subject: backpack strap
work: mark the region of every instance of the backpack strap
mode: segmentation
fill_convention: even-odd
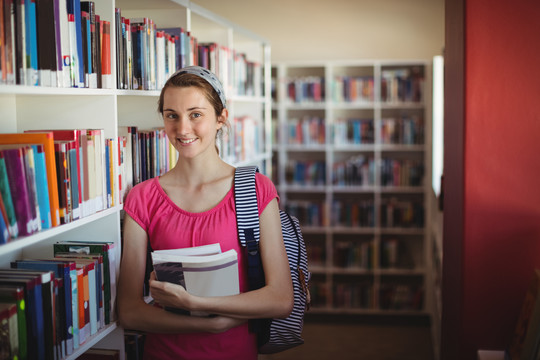
[[[250,290],[254,290],[260,288],[265,285],[264,274],[260,257],[259,248],[260,233],[258,207],[255,182],[255,175],[258,170],[257,166],[236,167],[234,182],[234,191],[237,227],[239,239],[242,246],[247,248],[248,260],[248,278]]]

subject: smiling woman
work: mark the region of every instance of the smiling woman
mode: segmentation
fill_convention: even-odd
[[[257,347],[255,334],[249,332],[247,320],[255,318],[286,318],[292,310],[293,299],[291,277],[281,233],[277,190],[269,178],[261,174],[256,175],[257,204],[260,221],[260,250],[265,276],[266,286],[248,292],[247,267],[247,255],[241,247],[238,237],[233,185],[235,168],[223,161],[219,156],[216,145],[216,139],[223,128],[228,128],[228,111],[222,85],[212,73],[202,67],[188,67],[178,71],[165,84],[160,95],[158,110],[162,115],[167,136],[178,152],[178,161],[175,167],[162,176],[140,183],[131,190],[124,204],[125,213],[123,254],[119,281],[118,306],[119,321],[123,327],[147,332],[145,347],[145,359],[257,359]],[[222,253],[233,249],[238,255],[238,273],[240,294],[229,296],[203,297],[190,294],[182,286],[156,280],[153,274],[150,279],[150,290],[155,305],[147,305],[142,298],[147,248],[158,250],[185,248],[219,243]],[[166,311],[165,306],[216,315],[211,317],[201,317],[177,314]]]

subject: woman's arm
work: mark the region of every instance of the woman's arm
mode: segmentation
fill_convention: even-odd
[[[118,306],[119,322],[124,328],[135,329],[144,331],[164,333],[197,332],[221,332],[242,323],[242,321],[225,317],[204,318],[200,317],[177,315],[154,306],[146,304],[143,299],[143,284],[145,273],[146,255],[148,238],[146,233],[129,215],[125,214],[123,234],[124,238],[118,288]]]
[[[266,207],[260,217],[260,250],[262,263],[265,275],[266,285],[260,289],[243,293],[238,295],[218,297],[198,297],[189,294],[179,285],[151,280],[150,285],[152,295],[157,302],[164,306],[180,307],[192,311],[200,311],[243,319],[256,318],[286,318],[292,310],[294,298],[288,260],[282,236],[278,204],[274,198]]]

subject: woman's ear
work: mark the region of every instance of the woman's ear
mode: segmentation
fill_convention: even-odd
[[[222,111],[221,115],[218,117],[216,127],[217,130],[221,129],[227,122],[228,116],[228,109],[226,108],[225,107]]]

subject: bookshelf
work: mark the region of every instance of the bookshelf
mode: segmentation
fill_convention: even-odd
[[[116,65],[116,40],[114,34],[115,8],[121,9],[122,16],[130,19],[147,17],[153,20],[158,28],[182,27],[201,44],[215,42],[237,56],[243,55],[255,67],[253,81],[238,82],[231,74],[240,74],[242,69],[235,65],[228,78],[223,79],[228,103],[232,134],[221,143],[221,156],[228,162],[234,165],[257,164],[263,173],[271,174],[271,148],[270,45],[265,39],[189,1],[179,0],[163,0],[148,2],[141,0],[96,0],[96,13],[104,20],[111,22],[111,62],[113,82],[111,88],[73,88],[0,84],[0,133],[13,133],[39,129],[104,129],[105,138],[117,138],[121,126],[136,126],[141,130],[162,127],[162,122],[157,111],[158,89],[150,90],[121,89],[116,86],[116,77],[119,70]],[[8,267],[11,261],[28,257],[52,255],[52,243],[64,240],[111,241],[115,243],[116,259],[121,259],[121,230],[122,204],[112,207],[63,225],[44,230],[25,237],[20,237],[0,246],[0,267]],[[75,359],[91,347],[119,349],[121,360],[125,358],[123,329],[112,323],[90,338],[66,359]],[[248,125],[252,132],[252,143],[244,144],[241,137],[235,136],[238,130],[247,131]],[[119,260],[115,267],[118,275]]]
[[[282,207],[299,217],[307,247],[311,273],[312,313],[341,314],[428,315],[431,309],[429,296],[431,263],[429,230],[431,179],[431,124],[431,65],[429,61],[419,60],[404,61],[367,60],[346,62],[298,62],[273,64],[272,73],[273,94],[272,127],[274,162],[273,178],[278,187]]]

